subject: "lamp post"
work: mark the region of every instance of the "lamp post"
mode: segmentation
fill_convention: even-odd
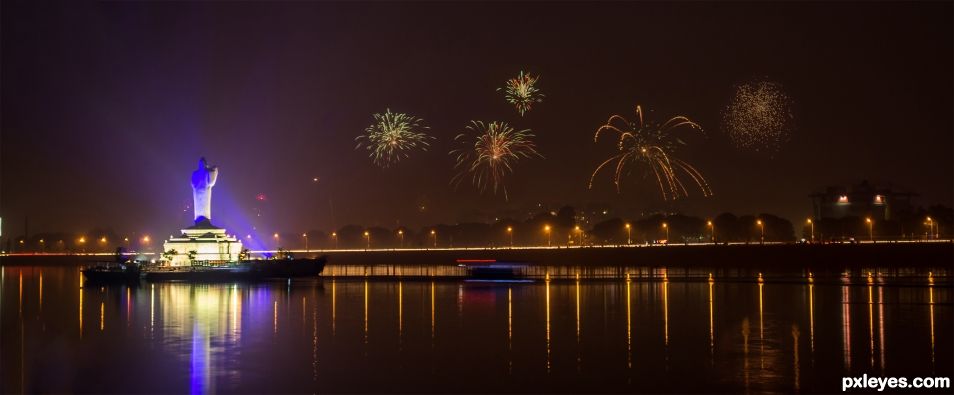
[[[668,224],[665,222],[662,223],[662,228],[665,230],[666,234],[666,243],[668,246],[669,242],[670,234]]]
[[[508,226],[507,229],[506,229],[509,236],[510,243],[510,247],[512,250],[513,246],[513,230],[511,226]]]
[[[333,241],[334,245],[334,249],[338,249],[338,240],[336,232],[332,232],[331,236],[332,236]]]
[[[277,232],[273,234],[273,238],[275,241],[275,248],[277,249],[280,245],[280,238],[278,233]]]
[[[363,234],[367,240],[367,248],[365,249],[370,250],[371,248],[371,241],[370,232],[365,230]]]
[[[631,235],[631,226],[629,223],[625,223],[625,228],[627,232],[627,245],[632,244]]]
[[[715,244],[714,225],[713,221],[709,220],[707,221],[707,225],[710,229],[711,241]]]
[[[869,241],[874,242],[873,237],[873,222],[870,217],[867,217],[865,221],[868,226],[869,234]]]
[[[400,248],[402,248],[403,250],[404,244],[404,235],[403,230],[400,229],[399,228],[398,233],[400,240]]]
[[[814,228],[814,223],[810,217],[808,220],[807,218],[807,224],[811,225],[810,226],[810,238],[812,243],[816,242],[815,241]]]
[[[932,219],[931,217],[927,217],[926,220],[928,222],[924,223],[928,226],[928,239],[935,239],[939,238],[939,224]]]
[[[86,240],[84,236],[82,236],[78,239],[78,243],[82,246],[82,252],[85,253],[86,251],[85,246]]]
[[[305,244],[305,248],[306,254],[309,250],[308,238],[307,233],[303,233],[302,236],[304,240]]]
[[[433,244],[434,248],[437,248],[437,235],[436,230],[431,230],[430,233],[433,238]]]
[[[760,230],[760,245],[763,244],[764,244],[764,224],[762,220],[760,219],[757,220],[757,225],[759,226]]]
[[[546,234],[547,234],[547,246],[550,247],[551,245],[551,233],[550,231],[551,229],[549,225],[545,225],[544,229]]]
[[[575,229],[578,234],[579,238],[579,244],[578,244],[581,248],[583,245],[583,232],[579,225],[575,226]]]

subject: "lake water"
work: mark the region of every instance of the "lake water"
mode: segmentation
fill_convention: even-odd
[[[764,283],[751,273],[721,274],[711,282],[699,271],[668,274],[665,269],[607,267],[585,271],[578,281],[572,268],[536,268],[533,273],[544,277],[534,283],[477,283],[455,280],[403,280],[395,275],[401,268],[371,268],[376,277],[361,278],[368,268],[328,268],[332,278],[228,284],[142,283],[138,286],[84,286],[78,266],[4,266],[0,275],[1,372],[0,392],[489,392],[757,392],[841,392],[841,376],[953,376],[952,286],[948,272],[874,270],[870,282],[864,272],[809,280],[803,276],[765,274]]]

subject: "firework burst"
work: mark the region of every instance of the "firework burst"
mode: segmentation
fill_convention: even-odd
[[[497,89],[500,91],[504,91],[506,100],[510,103],[514,105],[522,117],[525,112],[531,111],[532,104],[542,102],[544,96],[535,86],[540,76],[533,76],[528,73],[521,71],[517,77],[508,80],[505,87]]]
[[[681,140],[672,134],[678,129],[688,129],[702,132],[702,127],[684,116],[676,116],[661,124],[644,120],[644,115],[640,105],[635,108],[636,120],[630,121],[619,115],[612,115],[606,123],[597,129],[593,141],[597,141],[603,132],[612,132],[618,135],[617,146],[618,152],[600,164],[591,175],[588,188],[592,188],[595,177],[605,167],[615,167],[614,182],[618,193],[623,175],[628,174],[632,166],[639,166],[646,169],[647,173],[654,176],[664,200],[675,200],[682,196],[688,196],[688,191],[680,175],[687,175],[689,180],[697,185],[704,196],[711,196],[712,192],[702,174],[688,163],[673,156],[678,147],[686,144]]]
[[[479,121],[471,121],[471,125],[466,127],[467,131],[456,136],[454,141],[462,146],[449,152],[451,156],[456,156],[455,168],[458,172],[451,181],[456,185],[469,176],[476,187],[482,192],[492,189],[495,195],[499,190],[503,192],[505,199],[509,199],[503,177],[513,172],[514,165],[521,159],[533,157],[543,157],[537,151],[532,139],[534,136],[529,129],[519,131],[502,122],[492,122],[485,124]]]
[[[393,113],[388,108],[384,114],[373,114],[374,123],[365,129],[366,134],[356,137],[357,144],[355,150],[364,147],[369,152],[369,156],[376,165],[386,168],[396,164],[402,159],[406,159],[411,151],[418,149],[427,150],[429,143],[434,137],[420,131],[429,128],[425,126],[421,126],[422,120],[404,113]]]
[[[781,145],[787,142],[794,127],[794,116],[792,108],[793,101],[784,91],[781,84],[764,80],[757,80],[741,84],[735,86],[732,96],[722,115],[722,126],[735,146],[742,151],[751,151],[772,155],[780,149]]]

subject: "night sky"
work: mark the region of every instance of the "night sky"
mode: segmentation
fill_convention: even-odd
[[[391,227],[481,219],[479,213],[522,212],[535,205],[606,203],[625,216],[663,210],[707,217],[729,210],[738,214],[775,213],[795,220],[810,215],[810,193],[823,186],[857,183],[863,179],[919,194],[918,205],[954,202],[952,59],[952,3],[723,4],[715,3],[480,4],[178,3],[68,3],[2,2],[0,210],[4,236],[20,234],[27,215],[31,233],[55,230],[81,232],[97,227],[135,233],[171,234],[191,221],[189,176],[201,155],[221,168],[213,195],[213,222],[239,233],[257,220],[262,232],[328,229],[351,223]],[[593,133],[612,113],[631,117],[636,103],[652,110],[656,119],[684,114],[702,125],[707,135],[680,152],[680,157],[695,165],[708,179],[716,196],[703,199],[697,189],[675,203],[663,202],[652,180],[632,174],[617,195],[607,173],[588,191],[588,177],[597,164],[614,152],[610,139],[593,144]],[[471,185],[449,186],[454,173],[451,141],[471,120],[502,121],[534,131],[542,158],[522,161],[507,182],[511,198],[477,193]],[[795,102],[797,130],[774,157],[741,152],[731,145],[719,123],[734,84],[764,77],[782,84]],[[437,138],[432,147],[389,169],[377,168],[353,140],[386,108],[421,117]],[[522,69],[537,75],[545,100],[521,118],[496,90]]]

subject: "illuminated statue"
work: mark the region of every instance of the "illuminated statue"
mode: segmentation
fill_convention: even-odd
[[[199,159],[198,169],[192,173],[191,182],[193,190],[194,210],[195,217],[193,221],[197,224],[211,220],[211,190],[216,181],[218,170],[217,166],[209,166],[204,157]]]

